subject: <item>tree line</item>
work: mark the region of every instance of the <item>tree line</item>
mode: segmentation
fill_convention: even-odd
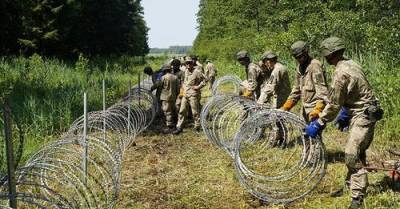
[[[400,46],[400,0],[366,0],[362,1],[356,0],[311,0],[307,1],[293,0],[201,0],[198,15],[199,33],[194,44],[194,51],[201,55],[207,55],[214,58],[232,59],[235,52],[241,49],[247,49],[251,52],[261,52],[267,48],[279,51],[287,51],[291,44],[298,40],[304,40],[310,42],[314,47],[318,47],[321,40],[333,35],[345,39],[348,47],[354,51],[361,52],[366,51],[381,55],[393,62],[399,63],[400,57],[398,50]]]
[[[43,55],[61,57],[75,56],[81,53],[91,56],[96,55],[119,55],[124,54],[136,56],[141,56],[147,54],[149,50],[147,42],[147,29],[143,16],[143,10],[140,0],[36,0],[2,0],[0,3],[0,55],[20,54],[29,55],[36,53]]]

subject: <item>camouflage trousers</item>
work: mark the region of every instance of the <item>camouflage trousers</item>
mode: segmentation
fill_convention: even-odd
[[[368,184],[367,171],[361,167],[366,166],[366,152],[370,145],[373,139],[374,132],[375,122],[371,121],[363,114],[352,119],[351,125],[350,134],[349,138],[345,147],[345,159],[348,170],[346,182],[350,187],[352,198],[357,198],[366,196],[366,191]]]
[[[212,90],[212,87],[215,81],[215,76],[210,76],[209,79],[209,89]]]
[[[184,96],[182,99],[178,116],[177,128],[182,128],[182,125],[187,117],[188,111],[189,111],[188,107],[190,105],[194,120],[194,124],[195,128],[200,127],[200,102],[200,96],[192,96],[188,97]]]
[[[168,101],[162,100],[161,103],[161,108],[163,112],[165,118],[166,126],[171,127],[174,125],[174,110],[175,106],[174,101]]]

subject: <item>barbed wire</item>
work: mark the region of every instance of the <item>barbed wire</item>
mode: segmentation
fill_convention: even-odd
[[[240,183],[249,193],[262,200],[271,203],[289,203],[305,196],[315,189],[324,176],[326,171],[325,148],[320,137],[312,139],[304,135],[305,122],[296,115],[290,112],[267,108],[257,104],[252,100],[231,94],[227,95],[215,94],[203,107],[201,114],[201,125],[208,140],[228,153],[234,159],[235,170]],[[216,80],[215,90],[220,83]],[[223,78],[234,83],[230,78]],[[228,92],[236,92],[232,89]]]
[[[104,111],[98,111],[87,113],[87,131],[85,136],[85,119],[83,115],[75,121],[67,132],[60,137],[60,139],[42,148],[29,159],[24,166],[17,169],[16,176],[18,206],[24,208],[71,208],[75,209],[82,208],[113,208],[116,203],[120,189],[121,164],[125,151],[133,142],[136,136],[148,127],[152,122],[156,114],[157,103],[152,93],[144,88],[148,88],[146,79],[140,86],[132,89],[132,93],[121,101],[113,105]],[[8,181],[0,185],[0,204],[9,198],[7,193]],[[82,165],[86,163],[87,169]]]

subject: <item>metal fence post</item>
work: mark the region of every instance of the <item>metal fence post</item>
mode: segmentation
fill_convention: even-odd
[[[131,107],[131,81],[129,81],[129,85],[128,98],[128,138],[130,138],[130,123]]]
[[[8,177],[8,185],[9,205],[10,207],[15,209],[17,208],[16,193],[16,182],[15,178],[14,157],[13,147],[12,134],[11,113],[10,107],[9,107],[7,102],[5,102],[4,106],[4,110],[3,114],[4,118],[4,130],[5,134],[6,152],[7,159]]]
[[[105,85],[105,81],[103,78],[102,85],[103,101],[103,140],[106,141],[106,94]]]
[[[88,148],[87,131],[87,94],[85,91],[84,96],[84,117],[83,142],[84,146],[83,161],[83,170],[84,174],[83,179],[84,184],[87,185],[88,163]]]

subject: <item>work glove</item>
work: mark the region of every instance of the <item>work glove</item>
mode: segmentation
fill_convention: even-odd
[[[324,128],[325,127],[318,123],[318,120],[315,119],[316,120],[313,120],[310,124],[306,126],[305,131],[306,135],[312,138],[315,138]]]
[[[348,130],[349,129],[350,121],[351,117],[350,116],[347,108],[342,107],[340,111],[338,116],[335,121],[334,124],[339,130],[343,132]]]
[[[309,116],[309,121],[312,121],[320,117],[319,116],[319,115],[323,110],[325,106],[325,105],[322,101],[318,101],[316,104],[316,105],[313,110],[309,113],[308,118]]]
[[[246,89],[245,90],[242,95],[242,96],[246,97],[250,97],[249,98],[253,96],[252,92]]]
[[[293,100],[289,99],[288,99],[280,109],[286,111],[290,111],[290,109],[294,107],[295,104],[294,104]]]
[[[186,94],[184,94],[184,89],[182,88],[180,88],[179,93],[180,94],[177,96],[182,97]]]

